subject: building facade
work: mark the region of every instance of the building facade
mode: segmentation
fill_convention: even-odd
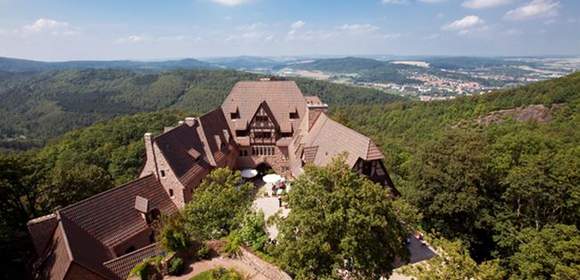
[[[315,96],[304,96],[294,81],[261,81],[238,82],[220,107],[197,118],[187,118],[156,137],[149,133],[144,135],[146,160],[138,179],[59,210],[53,214],[31,220],[27,225],[39,257],[34,266],[36,278],[45,279],[125,279],[133,266],[145,258],[159,253],[150,224],[161,214],[173,214],[191,200],[193,191],[211,170],[218,167],[270,169],[289,178],[299,176],[307,164],[324,166],[337,156],[343,154],[349,167],[376,182],[390,188],[397,194],[383,162],[384,156],[371,139],[334,121],[327,116],[328,106]]]

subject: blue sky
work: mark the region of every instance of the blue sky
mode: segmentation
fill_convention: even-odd
[[[165,1],[141,0],[137,1],[127,0],[0,0],[0,56],[48,60],[89,59],[154,59],[250,55],[273,56],[324,55],[477,55],[481,56],[548,55],[580,55],[580,1],[574,0],[169,0]]]

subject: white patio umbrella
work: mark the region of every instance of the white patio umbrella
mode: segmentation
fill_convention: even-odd
[[[258,173],[257,170],[253,169],[245,169],[241,171],[241,176],[244,178],[249,179],[254,177],[257,176]]]
[[[280,181],[283,178],[280,175],[276,174],[270,174],[263,176],[262,180],[266,183],[273,184],[274,184]]]

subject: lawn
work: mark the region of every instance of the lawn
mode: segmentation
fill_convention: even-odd
[[[246,278],[236,271],[232,269],[227,269],[222,267],[218,267],[220,268],[213,269],[199,274],[189,279],[190,280],[243,280]]]

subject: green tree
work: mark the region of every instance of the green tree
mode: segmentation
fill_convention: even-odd
[[[292,190],[289,194],[289,205],[292,210],[287,217],[278,224],[280,231],[275,254],[286,270],[295,275],[296,279],[339,279],[341,273],[347,273],[354,279],[376,279],[380,276],[388,276],[391,272],[396,258],[406,259],[408,255],[404,242],[406,232],[392,209],[392,197],[387,189],[350,170],[340,157],[326,167],[306,166],[304,174],[298,177],[292,184]]]
[[[438,250],[438,255],[427,261],[412,265],[407,266],[402,269],[403,274],[411,276],[418,280],[467,280],[471,279],[482,280],[497,280],[504,279],[506,274],[499,264],[499,260],[488,261],[478,264],[469,256],[468,250],[464,247],[460,241],[453,242],[442,239],[437,239],[432,243],[437,244]]]
[[[247,213],[243,218],[240,225],[240,228],[236,230],[233,234],[238,235],[241,240],[245,245],[250,247],[256,251],[263,251],[268,240],[268,236],[266,232],[266,228],[264,216],[263,211],[256,212],[258,213],[251,212]]]
[[[448,238],[461,238],[470,248],[481,241],[477,236],[484,235],[491,236],[488,224],[492,209],[487,194],[492,193],[496,186],[494,178],[489,175],[487,164],[487,144],[485,136],[476,130],[468,130],[454,129],[443,134],[436,140],[426,143],[419,151],[410,173],[413,174],[411,179],[416,190],[413,197],[409,197],[410,201],[420,209],[424,215],[424,222],[428,229],[432,229]]]
[[[26,228],[26,222],[37,215],[45,213],[38,202],[42,193],[40,190],[45,171],[42,165],[34,161],[30,155],[26,154],[0,154],[0,251],[3,252],[0,256],[0,261],[4,267],[0,273],[0,278],[5,279],[21,279],[26,278],[25,270],[26,272],[26,262],[33,257],[33,247]]]
[[[47,179],[48,182],[42,187],[43,197],[43,203],[49,209],[54,209],[66,206],[70,204],[81,200],[106,190],[113,186],[113,181],[111,175],[105,170],[97,166],[79,163],[71,166],[58,166],[53,170]]]
[[[252,195],[253,185],[250,183],[242,183],[242,179],[239,171],[233,171],[227,168],[219,168],[212,171],[202,182],[193,193],[191,202],[186,205],[184,212],[187,228],[193,235],[205,240],[212,239],[217,239],[226,236],[238,227],[242,218],[248,211],[252,201]]]
[[[520,243],[516,252],[509,260],[510,266],[513,270],[512,279],[580,279],[580,232],[574,225],[564,225],[558,224],[556,225],[547,226],[540,230],[529,228],[524,229],[517,235],[517,239]]]

